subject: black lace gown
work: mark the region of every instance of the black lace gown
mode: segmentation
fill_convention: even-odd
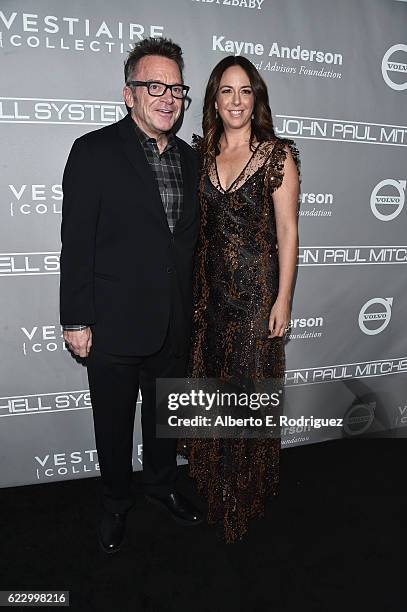
[[[284,338],[268,338],[268,322],[271,308],[278,294],[279,272],[277,235],[272,194],[282,183],[286,156],[289,149],[298,167],[299,163],[298,152],[292,140],[278,138],[258,145],[246,166],[231,186],[226,191],[221,187],[215,162],[207,163],[200,182],[201,223],[194,278],[194,303],[192,344],[188,376],[195,378],[211,378],[258,381],[277,380],[283,384],[285,368]],[[219,524],[226,542],[232,542],[242,538],[247,530],[249,520],[263,515],[266,497],[278,493],[280,437],[257,439],[240,437],[218,439],[183,439],[178,441],[178,452],[189,460],[189,475],[196,479],[198,490],[208,500],[208,522]]]

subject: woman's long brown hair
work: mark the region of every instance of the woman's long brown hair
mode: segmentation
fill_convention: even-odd
[[[203,134],[203,140],[201,144],[201,151],[205,157],[214,158],[219,152],[219,140],[223,132],[223,124],[215,109],[215,102],[222,76],[225,70],[232,66],[240,66],[246,73],[250,81],[254,97],[254,103],[250,146],[252,150],[254,138],[259,142],[272,140],[275,135],[268,95],[267,86],[254,65],[247,58],[240,56],[227,56],[215,66],[209,78],[205,93],[202,124]]]

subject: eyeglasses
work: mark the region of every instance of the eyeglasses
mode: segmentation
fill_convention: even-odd
[[[174,98],[180,99],[184,99],[187,95],[190,88],[188,86],[180,84],[175,84],[169,85],[161,82],[155,81],[136,81],[132,80],[127,82],[127,86],[143,86],[147,87],[149,95],[157,97],[163,96],[168,89],[170,89],[171,93]]]

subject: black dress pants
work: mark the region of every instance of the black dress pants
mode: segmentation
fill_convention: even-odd
[[[141,416],[143,445],[143,470],[142,479],[145,492],[163,496],[173,491],[177,475],[176,464],[176,439],[157,438],[155,430],[156,392],[155,388],[156,378],[185,377],[186,357],[175,348],[174,337],[173,318],[172,316],[166,337],[160,350],[149,356],[124,356],[108,354],[92,348],[87,359],[88,377],[92,404],[96,443],[103,488],[102,504],[105,509],[111,512],[125,512],[134,504],[132,492],[132,465],[134,421],[137,397],[140,387],[142,396]]]

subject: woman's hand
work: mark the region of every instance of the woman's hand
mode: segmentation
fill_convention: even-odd
[[[290,302],[288,299],[278,298],[271,309],[269,320],[269,325],[268,325],[270,334],[268,338],[278,337],[282,337],[286,333],[286,329],[289,323],[290,319]]]

